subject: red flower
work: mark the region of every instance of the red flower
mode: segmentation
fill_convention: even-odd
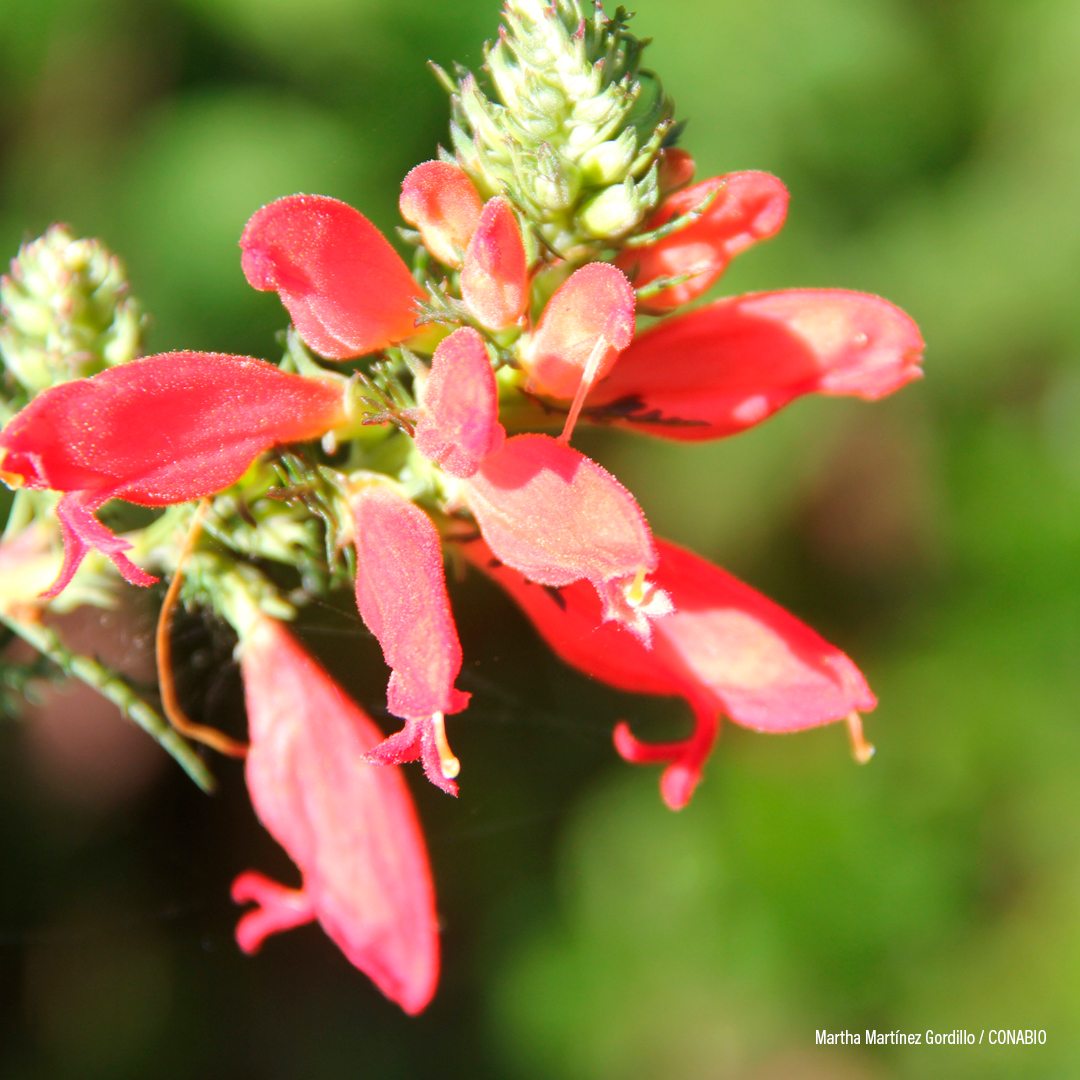
[[[662,279],[691,275],[687,281],[667,287],[640,302],[641,309],[653,313],[663,313],[697,298],[715,282],[737,254],[754,243],[774,236],[784,224],[789,196],[781,180],[763,172],[747,171],[712,178],[672,194],[646,223],[645,231],[657,231],[680,217],[702,209],[699,218],[647,246],[625,249],[615,262],[629,274],[637,290]]]
[[[371,222],[345,203],[324,196],[296,195],[276,200],[258,210],[248,222],[240,241],[243,271],[252,287],[264,291],[277,291],[303,341],[321,355],[338,360],[369,353],[411,336],[416,330],[415,302],[422,294],[403,261]]]
[[[660,323],[639,335],[620,357],[608,376],[594,387],[586,402],[587,416],[677,440],[696,441],[734,434],[763,420],[795,398],[810,392],[878,399],[921,376],[923,342],[915,322],[900,309],[878,297],[848,291],[805,289],[753,294],[724,299]]]
[[[485,457],[499,449],[505,438],[505,430],[498,421],[498,401],[496,381],[483,340],[477,330],[463,326],[441,342],[434,353],[430,372],[419,394],[421,414],[415,428],[417,450],[452,476],[463,478],[473,475]]]
[[[183,352],[157,355],[111,368],[91,378],[66,382],[44,391],[14,417],[0,434],[0,466],[5,483],[64,492],[56,510],[64,534],[65,560],[59,576],[45,597],[55,596],[67,585],[86,553],[93,548],[109,556],[129,582],[146,586],[157,580],[134,565],[122,552],[131,547],[94,518],[94,510],[113,497],[150,507],[181,503],[219,491],[235,482],[259,455],[275,444],[316,438],[344,421],[342,390],[331,383],[289,374],[263,361],[219,354]]]
[[[245,766],[249,792],[260,820],[299,867],[304,881],[300,889],[289,889],[252,870],[238,876],[231,892],[236,903],[256,902],[259,906],[242,917],[235,932],[244,952],[255,953],[267,936],[317,919],[352,964],[367,974],[384,994],[412,1015],[421,1011],[433,996],[438,977],[439,943],[434,891],[423,838],[409,792],[399,771],[392,766],[367,764],[365,757],[382,739],[377,728],[277,621],[261,615],[242,637],[241,656],[251,743]]]
[[[420,231],[423,243],[438,260],[454,268],[460,268],[466,248],[480,221],[483,203],[467,174],[460,167],[441,161],[427,161],[413,168],[403,182],[399,206],[402,217]]]
[[[425,512],[385,484],[374,483],[361,488],[351,499],[357,560],[356,593],[358,607],[364,622],[380,642],[387,664],[393,669],[388,688],[387,703],[390,712],[407,720],[404,728],[373,751],[373,758],[396,763],[421,759],[428,779],[452,795],[458,791],[453,779],[461,767],[447,745],[443,718],[466,707],[469,695],[454,688],[463,659],[446,592],[439,536]]]
[[[573,398],[583,381],[590,385],[610,369],[620,351],[629,345],[634,333],[634,292],[624,274],[609,263],[588,263],[573,273],[551,298],[525,348],[522,362],[534,390],[558,398]]]
[[[657,565],[656,551],[647,523],[633,496],[603,468],[563,443],[541,434],[523,434],[507,439],[500,451],[484,459],[477,473],[464,482],[462,491],[485,539],[498,558],[533,581],[556,588],[583,579],[593,584],[603,603],[603,619],[619,621],[645,642],[649,639],[649,619],[671,610],[666,595],[645,580]]]
[[[546,641],[564,661],[603,681],[627,691],[684,697],[695,711],[695,732],[686,740],[664,744],[641,744],[623,723],[615,731],[616,749],[631,762],[669,762],[661,783],[663,798],[675,810],[688,802],[718,732],[722,712],[741,725],[766,733],[791,732],[843,719],[857,724],[857,712],[873,709],[877,702],[859,671],[845,655],[783,609],[721,569],[668,542],[658,540],[659,559],[654,581],[670,596],[675,610],[654,620],[652,649],[605,622],[595,595],[581,582],[556,590],[540,588],[496,558],[481,540],[462,545],[469,560],[501,585],[524,610]]]
[[[469,311],[487,328],[494,331],[504,330],[517,322],[526,311],[529,298],[526,254],[517,218],[509,202],[500,196],[488,201],[468,245],[461,272],[460,285],[462,299]]]

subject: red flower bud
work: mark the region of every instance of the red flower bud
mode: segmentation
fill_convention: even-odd
[[[659,158],[658,181],[661,192],[666,193],[679,189],[689,183],[693,178],[695,170],[695,163],[693,157],[686,150],[675,147],[669,147],[663,151]]]
[[[641,334],[622,355],[608,377],[595,387],[586,404],[590,416],[675,440],[696,441],[731,435],[763,420],[794,399],[811,392],[877,399],[920,377],[923,342],[915,322],[900,309],[878,297],[849,291],[808,289],[752,294],[721,300],[663,322]]]
[[[517,218],[509,202],[500,196],[488,201],[466,251],[460,282],[462,298],[469,311],[487,328],[494,331],[506,329],[518,321],[526,310],[529,296],[526,254]]]
[[[259,209],[247,223],[240,241],[243,270],[251,286],[262,291],[277,291],[303,341],[321,355],[338,361],[368,353],[409,337],[416,331],[415,301],[423,295],[403,261],[374,225],[356,210],[339,200],[316,195],[294,195],[277,200]]]
[[[505,438],[505,430],[498,421],[498,394],[494,373],[482,338],[476,330],[464,326],[439,343],[432,360],[431,371],[420,393],[421,416],[415,427],[415,439],[418,450],[452,476],[464,478],[476,472],[483,458],[499,449]]]
[[[572,399],[583,383],[590,385],[603,376],[614,362],[619,352],[630,344],[634,331],[634,292],[623,273],[608,263],[589,263],[574,272],[549,301],[530,340],[525,347],[522,363],[534,388],[550,397]]]
[[[369,764],[364,757],[379,744],[381,733],[280,623],[261,615],[241,641],[241,662],[250,732],[245,776],[258,818],[300,868],[303,880],[300,890],[284,887],[253,871],[238,876],[231,892],[236,903],[255,901],[261,906],[243,916],[236,929],[237,941],[245,953],[255,953],[268,935],[317,919],[352,964],[368,975],[385,995],[411,1014],[420,1012],[432,998],[438,978],[439,944],[433,885],[424,842],[408,789],[397,767]]]
[[[718,279],[734,257],[752,244],[775,235],[785,222],[789,194],[780,180],[764,172],[748,171],[712,178],[671,195],[645,225],[645,231],[655,231],[675,219],[698,209],[713,195],[699,218],[647,247],[625,250],[615,262],[629,274],[637,290],[656,280],[692,274],[688,281],[667,288],[638,302],[642,311],[662,314],[701,295]]]
[[[483,203],[467,174],[459,166],[434,159],[414,167],[403,180],[399,207],[403,218],[419,230],[424,244],[438,260],[455,269],[460,267],[465,250],[480,220]]]
[[[153,356],[111,368],[91,378],[64,383],[44,391],[12,419],[0,434],[0,471],[7,483],[65,492],[56,510],[65,539],[65,561],[59,577],[45,597],[54,596],[66,586],[87,551],[94,548],[108,555],[130,582],[146,586],[155,580],[121,554],[131,545],[113,535],[92,513],[112,497],[151,507],[179,503],[217,492],[235,482],[261,453],[278,443],[301,441],[319,436],[344,421],[341,389],[331,383],[289,374],[263,361],[226,355],[184,352]]]
[[[615,619],[646,641],[649,635],[649,618],[670,610],[665,594],[647,584],[644,577],[656,567],[656,554],[649,528],[633,496],[602,467],[564,444],[545,435],[526,434],[508,438],[499,452],[486,458],[477,473],[463,483],[463,494],[495,556],[536,583],[559,587],[583,579],[591,583],[604,600],[603,619]]]
[[[456,794],[459,764],[446,743],[444,715],[465,709],[470,695],[453,688],[463,659],[447,595],[438,533],[424,511],[389,487],[378,483],[362,487],[351,499],[357,560],[356,597],[362,619],[379,641],[387,664],[392,668],[387,697],[388,711],[407,720],[407,725],[372,752],[373,759],[396,763],[421,759],[429,779],[450,794]]]
[[[695,711],[695,732],[685,740],[655,746],[637,741],[624,723],[616,729],[616,747],[626,759],[637,762],[670,762],[661,784],[666,803],[677,810],[689,799],[717,734],[720,712],[741,725],[765,732],[791,732],[847,718],[852,712],[874,709],[876,700],[853,662],[795,617],[718,567],[666,541],[656,541],[660,559],[653,579],[670,596],[675,611],[654,620],[652,649],[603,623],[603,614],[594,594],[580,582],[555,590],[535,587],[509,566],[494,559],[482,541],[463,546],[469,560],[499,583],[519,604],[554,651],[567,663],[622,690],[684,697]]]

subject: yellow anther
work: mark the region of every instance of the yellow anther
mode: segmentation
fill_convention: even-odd
[[[432,719],[437,750],[439,755],[441,772],[445,779],[453,779],[460,773],[460,761],[453,753],[449,747],[446,735],[444,713],[438,712],[433,714]]]
[[[846,722],[853,756],[859,764],[867,764],[875,753],[875,747],[866,740],[864,736],[861,718],[859,712],[853,711],[846,718]]]
[[[647,570],[645,568],[641,568],[637,572],[633,582],[625,593],[627,601],[633,606],[640,604],[644,598],[644,588]]]

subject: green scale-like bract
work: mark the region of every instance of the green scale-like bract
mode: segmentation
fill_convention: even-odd
[[[638,227],[659,200],[656,158],[672,125],[672,105],[655,76],[639,66],[643,43],[626,30],[627,15],[621,8],[609,19],[598,6],[587,16],[581,0],[507,0],[501,37],[487,48],[484,67],[490,91],[471,73],[458,68],[456,81],[445,78],[452,94],[451,138],[456,157],[486,197],[501,193],[511,199],[550,247],[573,263],[585,262]]]

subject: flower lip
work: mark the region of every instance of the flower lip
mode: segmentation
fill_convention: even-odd
[[[362,355],[411,336],[416,328],[415,302],[423,295],[403,261],[379,230],[355,209],[338,200],[322,196],[299,194],[278,199],[257,211],[248,222],[240,239],[243,269],[252,287],[264,291],[277,291],[304,342],[327,358],[340,360]]]

